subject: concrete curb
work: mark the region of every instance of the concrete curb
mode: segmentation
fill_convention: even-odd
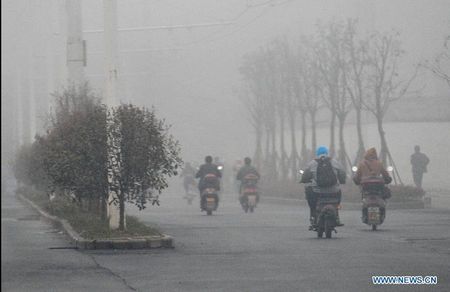
[[[390,203],[388,199],[387,208],[392,210],[403,209],[423,209],[427,207],[426,203],[421,201],[404,203],[396,202],[391,202]],[[300,199],[281,198],[271,197],[263,197],[260,201],[270,201],[271,203],[287,205],[292,205],[307,206],[306,200]],[[341,204],[342,210],[361,210],[361,203],[351,202],[346,202],[343,200]]]
[[[90,250],[109,249],[143,249],[166,248],[174,248],[174,241],[172,237],[164,234],[161,236],[147,236],[128,238],[97,239],[92,240],[83,238],[74,230],[67,220],[51,215],[46,212],[33,202],[26,198],[20,194],[16,194],[19,200],[27,204],[37,211],[40,215],[54,223],[68,235],[73,242],[76,249]]]

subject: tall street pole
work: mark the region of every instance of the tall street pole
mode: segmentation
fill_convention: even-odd
[[[85,43],[83,40],[82,35],[81,0],[66,0],[67,24],[67,65],[69,82],[71,82],[75,85],[81,85],[84,81],[84,67],[86,64]]]
[[[108,108],[114,107],[118,105],[117,92],[118,76],[117,29],[117,0],[103,0],[104,14],[104,34],[105,68],[105,81],[104,96]],[[120,213],[118,200],[120,193],[120,189],[116,188],[112,189],[111,186],[118,186],[117,178],[120,173],[121,164],[120,157],[120,140],[112,137],[111,133],[108,133],[108,162],[109,166],[108,173],[108,194],[107,215],[109,219],[109,223],[110,229],[119,229]],[[113,129],[112,125],[108,125],[108,129]],[[107,123],[113,123],[109,119]],[[119,127],[118,131],[121,132]]]

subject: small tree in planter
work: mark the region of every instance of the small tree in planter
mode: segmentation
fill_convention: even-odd
[[[178,143],[168,132],[169,127],[165,125],[164,120],[159,120],[155,115],[154,110],[150,111],[144,108],[139,108],[132,105],[122,105],[117,108],[111,110],[112,115],[112,125],[111,130],[115,129],[112,139],[117,139],[115,144],[107,147],[115,147],[111,153],[116,153],[115,161],[120,162],[119,173],[115,173],[115,178],[110,187],[116,190],[118,201],[113,203],[119,204],[120,213],[119,230],[126,230],[125,217],[125,202],[129,202],[133,203],[140,209],[145,209],[148,198],[152,198],[154,203],[159,201],[154,195],[159,193],[168,186],[167,178],[177,174],[177,170],[183,161],[179,158],[180,148]]]

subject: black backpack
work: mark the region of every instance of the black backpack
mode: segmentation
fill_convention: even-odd
[[[324,188],[333,186],[337,184],[337,178],[331,163],[331,159],[328,157],[322,157],[318,159],[316,159],[316,160],[318,164],[317,168],[316,179],[316,183],[318,187],[324,187]]]

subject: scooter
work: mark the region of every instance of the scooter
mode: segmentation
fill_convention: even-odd
[[[372,177],[374,178],[365,179],[364,182],[361,182],[362,206],[362,222],[370,226],[374,232],[378,229],[378,225],[380,225],[384,222],[386,215],[385,185],[383,178],[379,177]],[[357,171],[357,167],[353,166],[352,169],[353,173]],[[394,169],[390,166],[386,169],[390,172]]]
[[[212,215],[212,212],[217,210],[219,201],[219,186],[218,188],[220,181],[219,179],[216,175],[212,174],[207,174],[204,178],[205,187],[202,191],[201,196],[201,201],[202,211],[206,211],[208,215]]]
[[[249,210],[252,213],[256,207],[258,200],[258,191],[257,187],[258,177],[254,174],[250,174],[245,175],[244,177],[241,189],[240,200],[241,205],[245,212],[246,214]]]
[[[197,195],[197,185],[195,181],[192,176],[192,179],[188,178],[186,178],[188,182],[187,185],[187,192],[183,199],[185,199],[190,206]]]
[[[316,213],[314,225],[315,227],[314,229],[317,233],[317,238],[322,238],[324,233],[325,233],[326,238],[331,238],[333,230],[336,234],[337,232],[335,228],[339,225],[337,223],[339,204],[339,198],[337,194],[331,193],[329,194],[323,193],[318,195],[318,198],[316,206]]]
[[[337,233],[336,227],[338,226],[338,211],[340,207],[339,200],[339,195],[335,193],[322,193],[317,195],[316,211],[316,215],[312,224],[313,227],[309,230],[317,232],[317,238],[323,238],[324,233],[327,238],[332,238],[332,232]],[[304,171],[303,170],[299,170],[298,174],[303,175]]]

